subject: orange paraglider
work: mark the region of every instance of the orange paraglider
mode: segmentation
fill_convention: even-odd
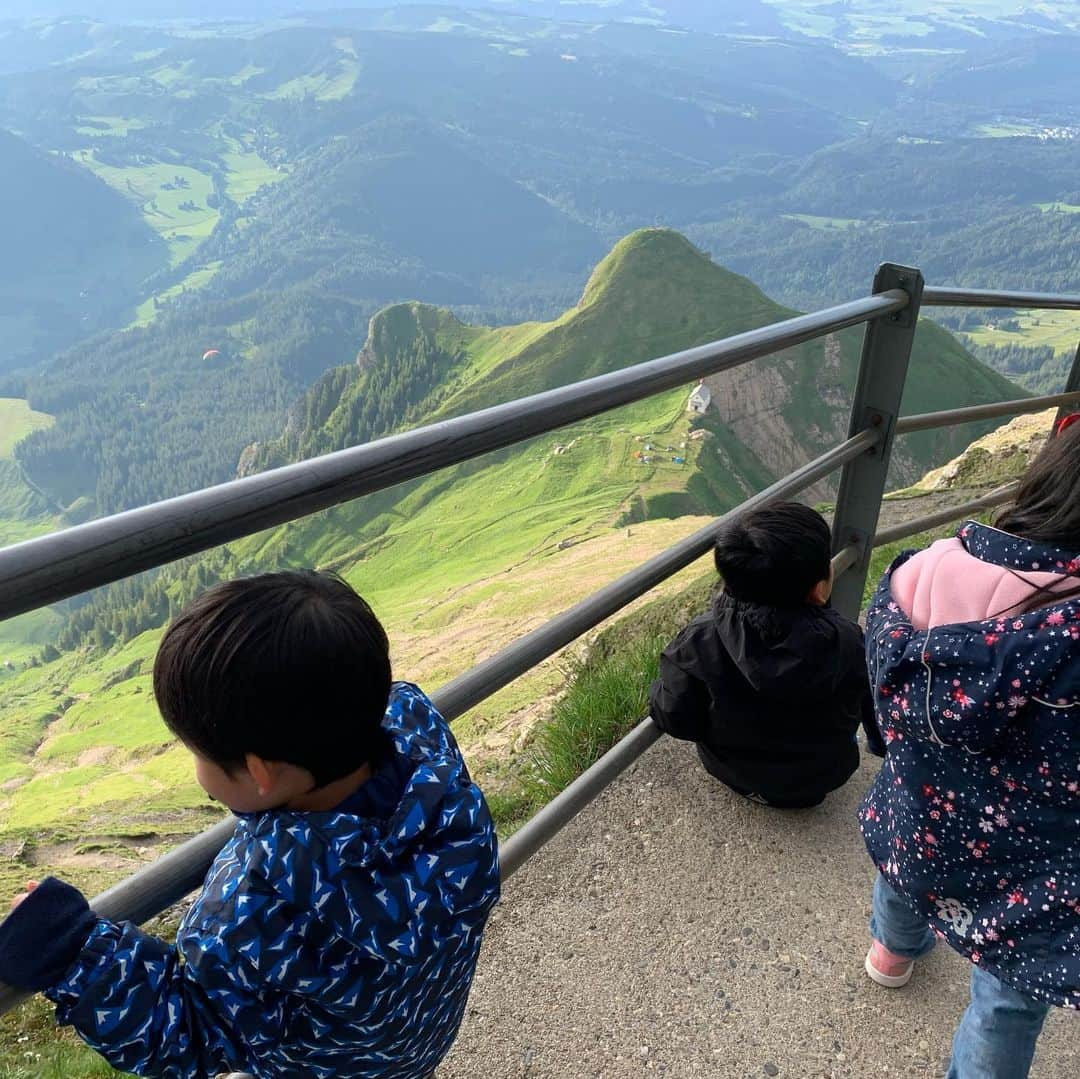
[[[202,358],[204,362],[205,361],[212,359],[220,355],[220,350],[216,349],[208,349],[204,354]]]

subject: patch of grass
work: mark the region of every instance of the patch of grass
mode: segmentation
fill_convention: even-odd
[[[216,261],[193,271],[180,282],[143,302],[136,310],[135,317],[130,326],[134,327],[147,326],[153,322],[157,316],[160,305],[165,304],[188,292],[196,291],[206,286],[213,278],[221,267],[221,261]]]
[[[811,228],[819,231],[832,230],[846,230],[861,227],[868,223],[862,219],[828,217],[806,214],[785,214],[781,215],[786,219],[800,222],[807,225]]]
[[[1038,208],[1044,212],[1049,212],[1067,214],[1073,214],[1080,213],[1080,205],[1073,204],[1062,202],[1052,202],[1036,204]]]
[[[0,398],[0,547],[32,538],[56,527],[58,520],[45,500],[28,482],[20,466],[14,459],[14,447],[31,432],[51,426],[55,419],[50,415],[32,410],[25,400],[14,398]],[[4,642],[13,640],[13,634],[0,623],[0,669],[9,657],[5,652]]]
[[[24,1032],[8,1036],[6,1029],[0,1030],[0,1079],[105,1079],[123,1074],[116,1071],[100,1056],[82,1043],[72,1033],[57,1031],[50,1014],[51,1009],[42,998],[38,998],[31,1004],[25,1005],[17,1014],[32,1010],[32,1019],[24,1020],[16,1029]]]
[[[232,148],[221,156],[227,171],[226,191],[229,197],[239,204],[241,204],[266,185],[280,182],[285,175],[274,168],[255,152],[236,140],[229,140]]]
[[[1080,311],[1019,311],[1002,317],[1002,322],[1016,321],[1018,329],[1005,329],[996,324],[980,326],[970,330],[965,330],[962,336],[975,345],[987,345],[1001,347],[1012,345],[1020,345],[1029,347],[1048,346],[1060,354],[1074,353],[1080,340]]]
[[[360,74],[361,66],[359,61],[349,56],[343,56],[337,63],[336,68],[333,72],[302,75],[282,84],[268,96],[274,99],[300,99],[311,97],[319,101],[335,101],[344,99],[353,91]]]
[[[18,398],[0,398],[0,458],[11,459],[16,444],[32,431],[49,427],[54,423],[54,416],[32,410],[26,401]]]
[[[192,167],[155,161],[123,167],[106,164],[98,159],[94,149],[77,151],[73,157],[108,183],[119,192],[139,205],[145,221],[168,242],[171,266],[177,265],[191,254],[201,242],[210,236],[219,219],[219,211],[209,206],[208,201],[214,193],[212,177]]]
[[[1007,121],[998,121],[976,124],[973,129],[973,136],[981,138],[1011,138],[1037,135],[1042,129],[1041,125],[1027,122]]]
[[[80,123],[75,129],[77,133],[93,138],[102,137],[126,137],[130,131],[143,129],[146,125],[145,121],[139,119],[119,116],[84,116],[79,118]]]

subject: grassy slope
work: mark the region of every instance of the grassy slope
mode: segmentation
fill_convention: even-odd
[[[1015,321],[1020,327],[1016,330],[1000,328],[995,324],[987,324],[965,332],[964,336],[976,345],[988,345],[999,347],[1018,345],[1031,347],[1050,346],[1059,354],[1074,354],[1080,341],[1080,312],[1066,311],[1022,311],[1009,314],[1007,321]]]

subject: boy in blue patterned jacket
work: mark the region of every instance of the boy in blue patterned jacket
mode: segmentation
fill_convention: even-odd
[[[284,1077],[424,1079],[432,1074],[456,1037],[474,972],[484,926],[499,893],[496,838],[484,798],[470,778],[447,723],[416,686],[391,682],[387,636],[367,604],[339,578],[313,573],[277,573],[218,585],[196,600],[168,629],[155,662],[153,688],[166,724],[193,754],[196,777],[206,791],[238,814],[237,826],[180,927],[174,947],[133,927],[96,918],[78,890],[51,878],[31,888],[0,928],[0,980],[44,993],[57,1005],[57,1016],[117,1068],[144,1076],[201,1077],[242,1070],[264,1079]]]

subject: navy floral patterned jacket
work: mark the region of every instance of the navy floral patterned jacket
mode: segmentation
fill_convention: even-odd
[[[282,1077],[427,1079],[454,1041],[465,1007],[487,917],[499,894],[496,837],[482,793],[471,781],[448,725],[415,685],[395,683],[384,722],[395,750],[373,778],[336,811],[323,813],[268,812],[242,817],[180,928],[175,948],[129,925],[94,919],[74,888],[48,881],[19,907],[0,930],[0,978],[22,972],[18,985],[46,989],[61,1023],[70,1025],[117,1068],[145,1076],[204,1077],[235,1070],[270,1079]],[[48,932],[51,912],[53,934],[86,917],[89,935],[54,985],[43,986],[32,939]],[[72,909],[74,894],[85,913]]]
[[[1080,1009],[1080,600],[1068,600],[1021,615],[915,630],[890,593],[891,574],[915,552],[906,552],[887,571],[867,614],[866,642],[877,716],[888,747],[884,766],[860,809],[861,828],[870,854],[892,887],[909,898],[950,946],[1022,993],[1054,1005]],[[1026,541],[971,521],[959,533],[968,552],[983,560],[1019,570],[1078,573],[1078,554]]]

